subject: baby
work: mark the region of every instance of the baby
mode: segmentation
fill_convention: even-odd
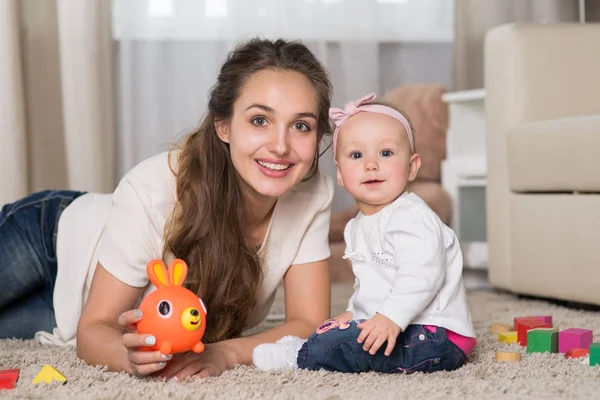
[[[346,312],[325,322],[307,340],[287,335],[275,343],[258,345],[253,352],[253,365],[262,370],[296,368],[358,373],[372,371],[387,373],[435,372],[441,370],[454,370],[462,366],[476,343],[462,277],[463,261],[458,238],[418,196],[407,191],[407,185],[416,178],[421,162],[417,152],[411,123],[403,113],[388,104],[376,100],[372,94],[347,104],[344,109],[330,109],[330,116],[336,125],[333,137],[333,149],[338,181],[355,199],[359,212],[345,227],[346,258],[350,259],[355,277],[354,292],[349,301]]]

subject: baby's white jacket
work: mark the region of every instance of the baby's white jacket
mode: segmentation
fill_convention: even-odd
[[[440,326],[464,336],[475,337],[467,302],[462,276],[463,262],[459,241],[453,230],[446,226],[421,198],[414,194],[407,192],[375,214],[368,216],[360,213],[346,224],[344,235],[346,244],[345,257],[350,259],[355,277],[354,292],[349,301],[347,310],[353,312],[353,319],[368,319],[379,313],[391,319],[404,331],[409,324],[416,324]]]

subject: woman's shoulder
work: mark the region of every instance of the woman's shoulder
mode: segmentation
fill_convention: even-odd
[[[312,178],[311,178],[296,185],[287,195],[283,196],[283,201],[297,200],[300,198],[307,202],[322,204],[322,206],[330,206],[333,197],[334,189],[332,178],[328,175],[319,170]]]
[[[124,175],[119,185],[127,185],[133,188],[133,189],[141,199],[151,199],[155,202],[163,203],[166,202],[170,203],[174,202],[176,191],[176,172],[177,151],[166,151],[147,158],[139,163]]]
[[[274,220],[279,224],[283,223],[288,230],[291,222],[297,226],[302,226],[305,222],[309,223],[314,219],[316,215],[324,213],[329,214],[331,209],[331,205],[333,196],[333,185],[331,177],[319,171],[315,176],[297,185],[277,200],[276,212]]]

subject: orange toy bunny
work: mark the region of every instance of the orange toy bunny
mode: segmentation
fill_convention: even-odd
[[[146,347],[142,350],[159,350],[163,354],[179,353],[191,350],[197,353],[204,351],[204,345],[201,341],[206,327],[206,309],[201,299],[191,291],[182,287],[188,271],[187,264],[182,260],[176,259],[171,262],[167,271],[163,261],[156,259],[147,264],[146,270],[150,281],[158,288],[143,300],[139,307],[143,314],[142,319],[136,324],[138,332],[142,334],[153,334],[156,339],[156,344],[152,347]]]

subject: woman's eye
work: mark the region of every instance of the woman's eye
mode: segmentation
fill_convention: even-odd
[[[391,150],[382,150],[380,153],[381,156],[384,157],[389,157],[393,154]]]
[[[298,130],[299,131],[310,131],[310,125],[309,127],[306,123],[300,122],[293,124],[294,129]]]
[[[256,118],[252,119],[252,123],[256,126],[262,126],[266,125],[267,119],[263,117],[254,117]]]
[[[358,152],[353,152],[350,154],[350,158],[354,159],[358,159],[362,157],[362,153]]]

